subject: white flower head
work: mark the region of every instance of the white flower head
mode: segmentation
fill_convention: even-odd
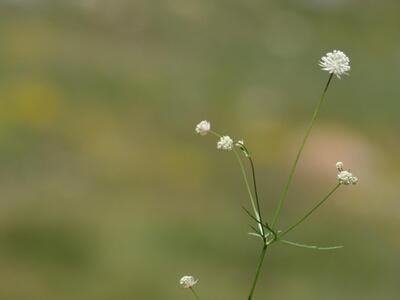
[[[210,130],[211,129],[211,125],[209,121],[204,120],[197,124],[195,130],[198,134],[199,134],[203,136],[207,134]]]
[[[337,50],[333,50],[333,52],[329,52],[324,56],[320,59],[319,66],[323,67],[321,69],[327,71],[331,74],[335,74],[340,80],[340,76],[344,74],[347,75],[349,74],[347,73],[350,69],[351,68],[349,64],[350,63],[350,59],[341,51]]]
[[[198,281],[198,279],[196,279],[192,276],[183,276],[180,280],[180,285],[184,288],[192,288]]]
[[[336,165],[337,168],[339,173],[338,172],[337,178],[340,184],[349,185],[351,184],[354,185],[358,182],[358,178],[348,171],[343,169],[343,163],[341,162],[337,162]]]
[[[217,148],[221,150],[230,151],[233,149],[233,144],[234,144],[232,139],[228,136],[222,136],[218,142],[217,143]]]

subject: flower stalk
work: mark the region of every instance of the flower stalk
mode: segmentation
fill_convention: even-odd
[[[309,211],[298,221],[280,234],[279,233],[279,237],[280,239],[295,228],[303,222],[313,213],[327,200],[336,192],[341,185],[341,183],[338,183],[324,198],[320,201]]]
[[[192,286],[190,289],[196,300],[200,300],[200,298]]]
[[[334,73],[331,73],[325,86],[319,101],[314,111],[313,115],[299,149],[297,153],[296,157],[290,171],[287,181],[285,185],[277,206],[271,225],[273,229],[277,222],[281,212],[282,208],[287,197],[288,192],[295,172],[301,155],[303,151],[305,145],[308,139],[317,117],[323,102],[324,102],[325,96],[331,82]]]
[[[258,265],[256,271],[255,275],[250,292],[248,298],[248,300],[251,300],[253,296],[257,283],[260,273],[264,260],[266,253],[267,249],[267,245],[264,245],[261,252]]]
[[[240,168],[246,187],[253,210],[256,218],[259,223],[258,225],[263,236],[264,237],[265,236],[263,227],[259,224],[261,223],[262,225],[262,220],[258,209],[255,203],[251,189],[248,181],[247,176],[242,160],[236,150],[234,148],[234,153],[236,157],[239,164]],[[258,203],[258,198],[257,201]]]

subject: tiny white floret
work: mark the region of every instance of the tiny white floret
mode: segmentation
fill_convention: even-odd
[[[340,80],[340,76],[344,74],[347,75],[349,74],[347,73],[350,69],[350,59],[341,51],[337,50],[333,50],[333,52],[329,52],[324,56],[320,59],[319,66],[323,67],[321,69],[327,71],[331,74],[335,74]]]
[[[336,163],[336,167],[339,172],[342,171],[343,171],[343,163],[339,161],[339,162]]]
[[[221,150],[230,151],[233,149],[233,140],[228,136],[222,136],[218,142],[217,143],[217,148]]]
[[[192,288],[198,281],[198,279],[196,279],[192,276],[183,276],[180,280],[180,285],[184,288]]]
[[[197,133],[203,136],[207,134],[210,130],[211,129],[211,125],[209,121],[204,120],[197,124],[195,129],[196,133]]]

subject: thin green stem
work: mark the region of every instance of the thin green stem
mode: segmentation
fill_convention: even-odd
[[[269,225],[267,221],[265,224],[263,222],[261,210],[259,200],[257,189],[256,179],[254,162],[253,161],[250,155],[249,154],[248,159],[250,162],[252,171],[254,187],[256,200],[257,208],[259,213],[259,217],[261,224],[261,226],[265,226],[273,235],[273,236],[275,240],[277,238],[277,234]],[[245,148],[248,154],[249,152],[247,148],[246,148]]]
[[[303,151],[305,145],[313,127],[316,119],[320,110],[321,106],[324,101],[326,93],[333,77],[333,74],[330,74],[329,78],[326,84],[319,101],[314,111],[313,115],[299,149],[297,153],[296,157],[290,171],[287,181],[285,185],[277,206],[271,225],[274,228],[279,217],[283,206],[288,194],[289,188],[293,178],[298,162]]]
[[[239,164],[242,175],[246,186],[253,210],[258,221],[262,224],[261,219],[259,212],[260,211],[256,208],[259,207],[259,203],[257,207],[256,207],[253,195],[248,181],[247,174],[244,167],[243,163],[240,157],[235,148],[233,148],[233,151],[236,157]],[[210,133],[218,137],[222,136],[218,133],[214,131],[210,130]],[[258,226],[261,228],[261,232],[264,237],[264,230],[262,226]],[[258,199],[258,197],[256,187],[256,183],[255,186],[255,191],[257,199]],[[255,177],[254,177],[253,178],[254,183],[255,181]],[[254,175],[254,173],[253,172],[253,177]],[[265,237],[262,238],[265,239]]]
[[[256,271],[252,286],[248,297],[248,300],[251,300],[253,296],[256,286],[258,280],[265,256],[267,248],[267,245],[264,245],[261,252],[258,265]]]
[[[222,137],[220,134],[212,130],[209,131],[209,132],[214,135],[220,138],[221,137]]]
[[[254,190],[256,201],[257,208],[259,216],[259,218],[262,225],[263,223],[260,206],[258,194],[257,187],[256,179],[255,170],[254,164],[252,159],[249,155],[248,157],[249,162],[250,161],[252,172],[252,176],[253,180]]]
[[[264,242],[265,242],[265,233],[263,228],[264,224],[263,222],[258,193],[256,178],[255,170],[255,166],[253,160],[249,151],[246,146],[242,144],[241,146],[244,151],[245,155],[249,161],[251,166],[253,183],[254,187],[254,192],[256,200],[257,209],[258,213],[258,220],[262,229],[261,232],[262,233]],[[270,225],[266,224],[266,227],[270,230],[269,226]],[[273,231],[273,233],[275,237],[275,233]]]
[[[196,292],[195,291],[193,287],[190,287],[190,289],[192,292],[196,300],[200,300],[200,298]]]
[[[339,182],[324,198],[320,201],[307,213],[298,221],[287,229],[288,230],[283,231],[279,236],[279,239],[295,228],[299,225],[304,221],[328,199],[341,185]]]
[[[311,249],[316,250],[335,250],[343,248],[343,246],[337,246],[321,247],[312,245],[308,245],[299,243],[286,240],[280,239],[279,242],[289,245],[301,248]]]
[[[257,209],[248,181],[246,172],[242,161],[239,155],[236,150],[237,149],[233,149],[233,151],[238,161],[243,177],[249,196],[255,215],[255,216],[261,223],[260,219],[260,216]],[[264,235],[264,230],[261,225],[260,227],[261,227],[262,234]]]

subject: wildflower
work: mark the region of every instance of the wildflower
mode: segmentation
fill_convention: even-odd
[[[192,276],[183,276],[180,280],[180,285],[184,288],[192,288],[198,281],[198,279],[196,279]]]
[[[221,150],[230,151],[233,149],[233,140],[228,136],[222,136],[218,142],[217,143],[217,148]]]
[[[211,128],[210,122],[205,120],[204,120],[197,124],[195,130],[195,131],[202,136],[206,135],[210,130]]]
[[[323,70],[327,71],[331,74],[335,74],[340,80],[340,76],[344,74],[347,75],[349,74],[347,73],[350,69],[351,68],[349,64],[350,60],[342,51],[337,50],[333,50],[333,52],[330,52],[321,58],[321,61],[319,62],[319,66],[321,66]]]
[[[338,172],[337,178],[340,184],[348,185],[353,184],[353,185],[357,183],[358,182],[358,178],[348,171],[343,169],[343,163],[341,162],[337,162],[336,165],[337,168],[339,173]]]

